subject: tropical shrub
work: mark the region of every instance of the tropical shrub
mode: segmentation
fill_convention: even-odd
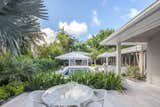
[[[3,86],[1,87],[0,88],[0,100],[2,100],[3,98],[3,100],[8,98],[9,96],[4,86]]]
[[[60,66],[60,65],[56,60],[49,58],[44,58],[40,59],[34,59],[33,62],[38,65],[39,69],[42,71],[55,70],[59,68]]]
[[[20,81],[13,81],[15,82],[10,82],[7,86],[6,84],[5,90],[8,92],[9,96],[15,96],[20,94],[24,91],[25,87],[25,83],[24,83]]]
[[[120,76],[115,74],[116,73],[108,72],[110,73],[106,74],[106,77],[104,77],[105,84],[105,88],[108,90],[121,90],[125,89],[122,84],[122,80]]]
[[[129,76],[138,77],[136,76],[140,75],[138,71],[139,71],[139,68],[136,66],[130,66],[132,67],[127,67],[126,74],[126,76]]]
[[[82,84],[90,86],[92,88],[100,89],[115,90],[120,90],[120,91],[124,89],[123,85],[122,84],[122,80],[120,76],[115,74],[115,73],[110,72],[108,73],[102,73],[86,72],[81,71],[77,72],[74,72],[70,74],[68,78],[65,78],[64,75],[60,74],[58,74],[55,72],[42,72],[33,77],[29,82],[28,80],[27,89],[27,90],[31,91],[32,90],[47,89],[56,85],[63,84],[68,83],[66,82],[71,82],[73,81]]]
[[[48,72],[43,72],[39,73],[36,75],[32,77],[33,78],[29,80],[27,84],[26,90],[29,91],[42,89],[46,89],[56,85],[62,84],[66,83],[66,81],[63,75],[62,74],[58,74],[52,71]]]
[[[4,99],[3,100],[10,98],[9,97],[18,95],[22,93],[23,92],[24,92],[25,87],[25,83],[24,83],[20,81],[15,81],[10,83],[5,86],[1,86],[0,89],[0,100]]]
[[[125,76],[136,78],[138,80],[145,80],[146,79],[146,75],[143,75],[143,76],[140,74],[139,69],[137,66],[132,66],[134,67],[127,67],[127,72],[126,70]]]
[[[27,58],[21,57],[16,58],[16,57],[9,55],[3,55],[1,56],[0,57],[0,77],[1,75],[0,80],[0,85],[4,84],[2,83],[8,84],[8,82],[18,80],[24,81],[29,80],[27,79],[36,72],[40,70],[39,69],[36,64],[34,64],[32,60]]]
[[[124,88],[122,84],[122,80],[120,76],[115,74],[116,73],[110,72],[106,73],[102,73],[86,72],[74,72],[73,74],[69,76],[69,81],[73,81],[77,82],[81,84],[87,85],[93,88],[100,89],[115,90],[123,90]]]
[[[94,64],[89,65],[92,67],[96,67],[96,65]]]

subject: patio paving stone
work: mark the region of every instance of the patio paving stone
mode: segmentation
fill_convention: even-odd
[[[150,85],[144,82],[136,82],[136,83],[132,81],[128,80],[127,79],[125,85],[128,89],[125,94],[124,92],[123,94],[116,91],[107,91],[107,95],[105,99],[105,102],[104,107],[159,107],[160,103],[160,87],[155,87],[157,86]],[[32,103],[29,98],[29,93],[24,93],[20,95],[9,101],[1,106],[0,107],[33,107],[32,104]]]

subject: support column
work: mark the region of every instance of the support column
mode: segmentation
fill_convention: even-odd
[[[69,67],[69,72],[70,72],[71,60],[70,58],[69,60],[69,65],[68,69]]]
[[[121,74],[121,43],[117,43],[117,47],[116,45],[117,49],[117,53],[116,56],[117,54],[116,61],[116,70],[117,74]]]
[[[131,66],[131,54],[129,52],[128,56],[129,54],[129,66]]]
[[[144,67],[145,69],[144,64],[144,53],[142,52],[140,52],[139,57],[139,67],[142,78],[144,75]]]

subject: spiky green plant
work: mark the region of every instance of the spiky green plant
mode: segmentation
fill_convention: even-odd
[[[34,34],[38,32],[40,32],[39,21],[38,23],[38,18],[41,18],[46,19],[46,13],[43,4],[42,0],[1,0],[0,5],[0,45],[1,51],[3,51],[7,49],[9,50],[16,55],[19,53],[20,45],[21,45],[23,41],[31,41],[31,38],[33,38],[33,36],[30,37],[29,34]]]
[[[82,84],[87,85],[93,88],[101,89],[114,90],[118,90],[120,91],[124,89],[122,82],[122,80],[120,76],[115,74],[116,73],[111,72],[105,73],[98,72],[100,73],[90,72],[86,72],[80,71],[82,72],[75,72],[69,76],[69,81],[74,81]]]
[[[25,57],[20,57],[16,58],[15,56],[7,55],[4,55],[0,56],[0,83],[6,81],[4,82],[8,82],[16,80],[20,80],[25,81],[29,79],[31,75],[35,74],[38,70],[39,72],[39,69],[37,65],[38,64],[32,63],[34,62],[30,59],[24,58]]]
[[[47,89],[56,85],[58,85],[66,83],[66,81],[63,75],[62,74],[58,74],[52,71],[50,72],[43,72],[39,73],[31,78],[27,83],[28,85],[27,84],[27,89],[28,91],[42,89]]]

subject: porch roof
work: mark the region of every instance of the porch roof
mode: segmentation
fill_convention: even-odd
[[[138,52],[147,50],[147,46],[145,45],[135,45],[137,46],[128,47],[130,48],[125,48],[121,50],[121,54],[125,54],[130,53]],[[98,56],[100,58],[111,57],[116,56],[116,52],[106,52]]]
[[[141,43],[147,42],[154,36],[152,35],[160,31],[160,0],[156,0],[156,1],[143,11],[140,13],[135,17],[119,29],[117,30],[111,35],[106,39],[101,42],[102,45],[116,45],[117,43],[126,42],[143,42]]]

